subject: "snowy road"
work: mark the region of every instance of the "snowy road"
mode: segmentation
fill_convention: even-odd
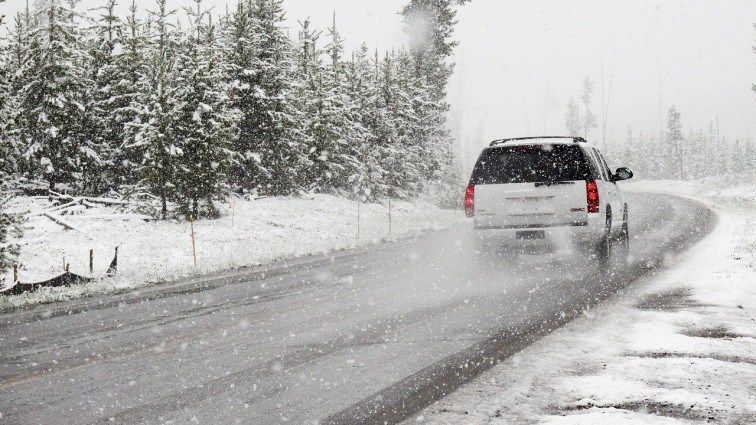
[[[205,279],[152,287],[141,292],[79,300],[0,315],[0,423],[159,423],[165,421],[211,423],[264,423],[317,421],[331,423],[398,422],[481,372],[626,285],[645,270],[700,239],[712,226],[716,216],[698,202],[656,194],[631,194],[630,198],[634,261],[629,269],[609,285],[602,285],[588,267],[574,269],[531,257],[517,268],[503,262],[472,259],[464,227],[430,234],[419,238],[331,256],[292,261],[267,268],[232,272]]]

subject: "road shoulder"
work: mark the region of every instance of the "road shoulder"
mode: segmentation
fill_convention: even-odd
[[[470,384],[430,406],[413,419],[428,423],[474,423],[491,422],[514,423],[670,423],[706,421],[746,423],[756,420],[753,398],[756,391],[756,335],[753,330],[756,319],[755,252],[752,203],[720,201],[713,205],[720,218],[717,228],[689,252],[664,260],[671,265],[644,277],[608,302],[585,312],[582,317],[559,329],[483,374]]]
[[[147,221],[109,206],[83,209],[65,217],[76,230],[68,230],[49,220],[43,213],[53,208],[44,198],[20,197],[15,199],[14,208],[28,215],[25,234],[17,242],[21,248],[18,280],[24,283],[40,282],[57,276],[70,265],[70,272],[94,280],[66,287],[44,287],[35,292],[16,295],[0,295],[0,311],[10,311],[29,306],[99,296],[109,297],[128,291],[152,292],[152,286],[161,287],[196,280],[207,281],[219,276],[245,274],[256,268],[279,268],[284,264],[318,256],[336,256],[450,227],[463,219],[460,210],[444,210],[425,202],[393,201],[390,206],[373,203],[358,204],[345,198],[323,194],[306,197],[285,197],[250,200],[235,199],[233,203],[220,206],[225,215],[215,220],[200,220],[191,224],[170,220]],[[118,255],[116,276],[103,277],[110,266],[116,247]],[[13,282],[12,270],[4,280]]]

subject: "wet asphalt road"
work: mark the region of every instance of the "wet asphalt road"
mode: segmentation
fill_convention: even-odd
[[[709,232],[716,221],[715,214],[697,202],[660,194],[630,194],[629,199],[632,246],[631,265],[607,281],[590,264],[553,262],[549,256],[513,256],[504,250],[480,256],[472,248],[467,225],[407,240],[350,252],[295,260],[266,267],[224,273],[205,278],[157,286],[139,292],[71,301],[0,315],[0,423],[309,423],[397,423],[624,287],[643,273],[654,272],[669,255],[685,249]]]

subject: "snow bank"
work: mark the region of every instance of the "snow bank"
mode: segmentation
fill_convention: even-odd
[[[706,198],[712,200],[727,201],[745,203],[756,203],[756,171],[735,175],[714,176],[695,180],[682,181],[674,180],[633,180],[619,183],[621,187],[630,190],[664,192]]]
[[[196,268],[193,260],[190,223],[174,221],[144,221],[140,215],[117,214],[113,208],[105,205],[79,209],[62,217],[74,230],[66,230],[39,212],[48,207],[47,199],[27,197],[14,200],[13,210],[31,211],[28,228],[22,240],[20,280],[24,282],[40,281],[62,273],[64,262],[69,263],[71,272],[89,277],[89,250],[94,249],[94,276],[103,276],[118,245],[119,251],[117,278],[99,280],[89,284],[68,288],[46,288],[37,293],[14,296],[0,296],[0,308],[64,299],[96,293],[110,292],[217,271],[265,263],[281,259],[347,249],[399,238],[442,227],[461,219],[461,212],[440,209],[427,202],[391,202],[391,234],[387,205],[365,204],[360,205],[360,231],[357,237],[357,203],[346,199],[328,195],[315,195],[307,198],[268,198],[251,201],[237,199],[222,206],[224,217],[217,220],[202,220],[194,223],[197,263]]]
[[[450,423],[647,424],[664,424],[697,422],[756,423],[756,386],[756,238],[753,231],[756,214],[753,202],[756,185],[742,180],[707,179],[695,182],[638,182],[632,188],[676,191],[707,198],[721,219],[713,233],[680,258],[674,267],[643,278],[620,295],[592,310],[530,346],[451,395],[433,404],[413,420],[436,424]]]

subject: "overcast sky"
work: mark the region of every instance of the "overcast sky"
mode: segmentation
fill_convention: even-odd
[[[722,132],[731,137],[756,139],[756,93],[749,90],[756,79],[756,55],[750,51],[756,35],[752,25],[756,20],[756,1],[635,0],[631,1],[530,1],[474,0],[460,10],[456,36],[460,44],[456,51],[457,70],[448,93],[453,108],[452,124],[466,147],[465,156],[472,156],[488,139],[531,134],[560,134],[564,132],[564,114],[569,97],[580,95],[582,78],[588,75],[595,84],[593,110],[600,116],[602,55],[604,66],[604,97],[608,96],[611,79],[608,138],[624,139],[628,126],[645,131],[658,130],[659,87],[664,110],[673,103],[681,112],[685,128],[703,128],[718,117]],[[404,44],[402,25],[398,12],[406,0],[284,0],[293,35],[298,21],[310,16],[317,27],[327,27],[334,11],[349,46],[355,48],[362,42],[381,50]],[[7,13],[22,7],[25,0],[11,0],[0,6]],[[599,127],[590,134],[593,141],[600,142],[602,132]],[[207,0],[222,11],[226,0]],[[99,0],[84,0],[81,7],[93,7]],[[140,5],[152,6],[152,0],[137,0]],[[182,4],[181,0],[168,0],[174,5]]]

